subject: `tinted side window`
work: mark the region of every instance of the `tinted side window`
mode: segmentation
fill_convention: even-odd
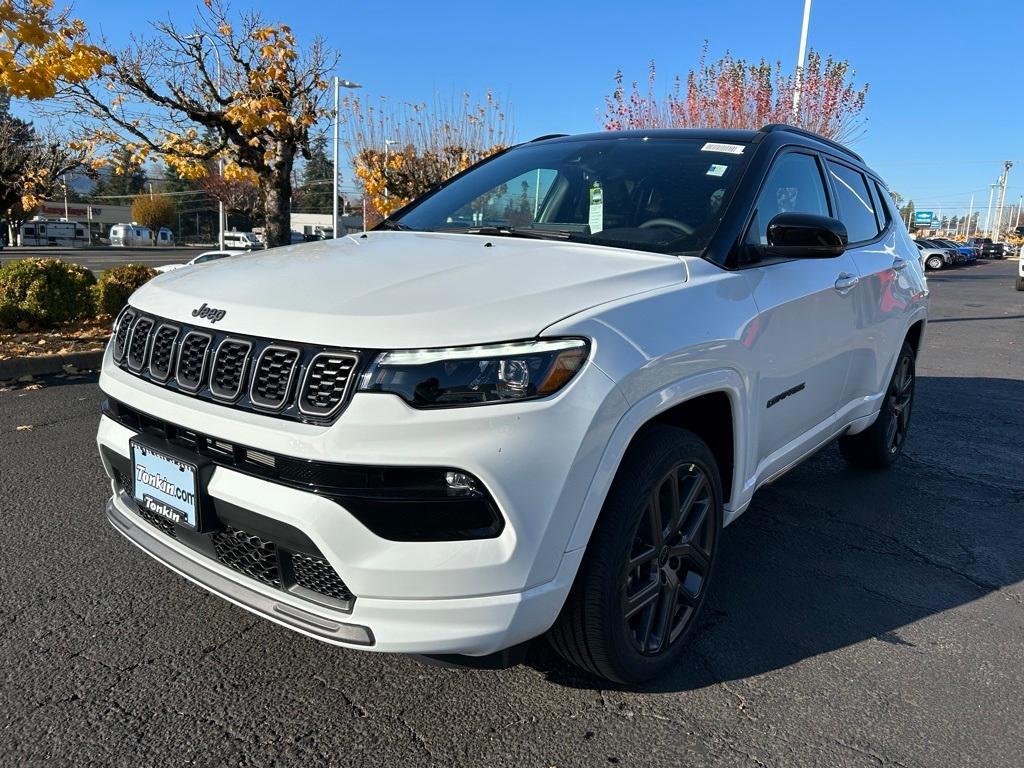
[[[887,227],[891,222],[900,219],[900,215],[892,196],[888,190],[879,183],[875,182],[874,187],[882,203],[880,214],[880,219],[883,223],[883,228]]]
[[[747,239],[748,244],[767,245],[767,225],[775,215],[785,212],[798,212],[825,216],[829,215],[828,203],[820,170],[815,156],[791,152],[778,157],[769,172],[756,204],[755,215]]]
[[[864,176],[859,172],[841,165],[826,161],[828,169],[836,195],[839,217],[846,227],[850,244],[872,239],[878,235],[879,231],[873,203]]]

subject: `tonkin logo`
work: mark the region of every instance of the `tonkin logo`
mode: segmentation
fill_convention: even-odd
[[[208,319],[213,324],[223,319],[226,314],[226,310],[210,308],[205,302],[200,307],[192,310],[192,316],[202,319]]]

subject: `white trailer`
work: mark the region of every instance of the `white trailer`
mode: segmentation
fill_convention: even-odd
[[[18,239],[18,246],[50,246],[83,247],[89,244],[89,236],[86,226],[80,223],[71,221],[35,218],[19,226]]]
[[[151,231],[148,227],[144,227],[137,224],[128,224],[120,223],[111,227],[109,237],[111,246],[120,247],[151,246],[153,243]]]

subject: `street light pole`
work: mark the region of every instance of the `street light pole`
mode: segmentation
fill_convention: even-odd
[[[964,238],[970,237],[971,218],[972,218],[973,213],[974,193],[971,194],[969,210],[966,222]]]
[[[1013,164],[1013,162],[1008,160],[1004,162],[1004,167],[999,181],[1000,191],[998,199],[996,219],[995,220],[995,235],[992,239],[995,241],[999,239],[999,235],[1002,229],[1002,221],[1004,210],[1006,188],[1008,179],[1008,175]]]
[[[991,213],[993,196],[994,194],[995,184],[990,184],[990,193],[987,211],[986,214],[985,225],[984,230],[989,237],[991,237]]]
[[[335,76],[334,81],[334,123],[333,127],[332,178],[333,200],[332,237],[336,239],[339,235],[339,148],[340,116],[340,100],[339,96],[341,87],[353,89],[362,87],[361,85],[347,80],[342,80]]]
[[[797,65],[795,77],[795,86],[793,95],[792,122],[794,125],[798,123],[799,109],[801,94],[806,47],[809,24],[809,19],[811,8],[812,0],[805,0],[804,7]]]

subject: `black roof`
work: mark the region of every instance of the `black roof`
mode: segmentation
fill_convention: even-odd
[[[552,134],[536,138],[532,141],[557,142],[604,140],[611,138],[635,138],[702,139],[726,142],[758,142],[772,135],[780,137],[780,142],[795,143],[817,149],[842,154],[847,159],[869,170],[860,155],[839,143],[810,131],[783,124],[769,124],[758,130],[695,128],[682,129],[676,128],[642,129],[633,129],[620,131],[604,131],[573,135],[563,134]]]

